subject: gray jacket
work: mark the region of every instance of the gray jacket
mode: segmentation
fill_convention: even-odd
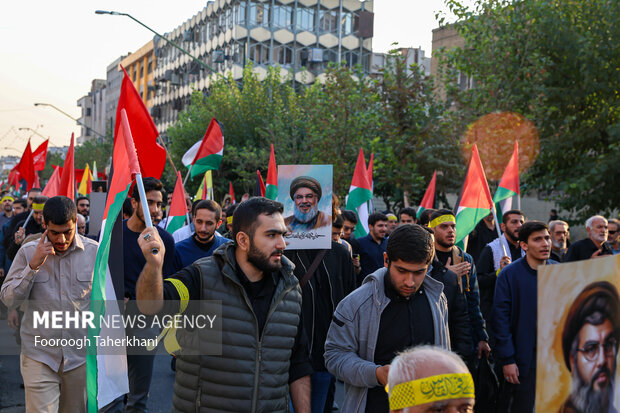
[[[382,312],[390,302],[384,291],[384,277],[387,273],[387,268],[382,268],[364,278],[363,284],[340,302],[334,314],[325,345],[325,359],[327,370],[345,383],[345,393],[342,412],[357,412],[364,411],[368,389],[379,385],[375,372],[378,367],[373,361]],[[443,284],[427,276],[423,284],[432,311],[435,340],[436,345],[450,350],[447,303],[443,290]]]

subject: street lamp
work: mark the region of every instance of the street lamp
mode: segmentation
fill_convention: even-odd
[[[35,108],[36,107],[41,106],[47,106],[52,108],[73,120],[74,121],[79,125],[80,125],[91,131],[95,134],[104,139],[105,139],[105,136],[99,133],[90,127],[81,122],[80,121],[59,108],[52,104],[46,103],[34,103]]]
[[[169,44],[177,49],[181,52],[188,56],[195,62],[199,64],[213,73],[220,76],[224,78],[224,76],[212,68],[206,63],[200,59],[199,59],[194,56],[177,44],[171,40],[160,34],[148,26],[132,16],[127,13],[118,12],[114,11],[96,10],[95,14],[103,15],[104,14],[116,16],[124,16],[128,17],[142,26],[153,33],[157,36],[165,41]]]

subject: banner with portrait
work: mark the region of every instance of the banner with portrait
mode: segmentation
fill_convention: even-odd
[[[287,249],[331,249],[332,199],[333,188],[332,184],[333,170],[332,165],[278,165],[278,194],[276,200],[284,205],[284,211],[285,223],[289,232],[286,237]]]
[[[615,412],[620,410],[620,375],[617,369],[618,345],[620,330],[620,301],[618,293],[620,286],[620,255],[616,255],[568,263],[538,267],[538,294],[536,412]]]

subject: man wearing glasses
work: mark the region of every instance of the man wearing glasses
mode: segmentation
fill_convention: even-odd
[[[290,187],[290,194],[291,198],[294,202],[294,212],[292,216],[285,218],[285,224],[289,230],[294,232],[301,231],[307,231],[330,225],[331,227],[331,217],[318,209],[318,205],[322,195],[322,189],[320,183],[314,178],[307,176],[299,176],[292,181]]]
[[[618,336],[620,332],[620,301],[617,289],[611,283],[603,281],[590,284],[577,297],[570,308],[566,319],[562,335],[562,344],[565,363],[572,376],[571,393],[560,409],[560,413],[574,413],[596,412],[607,413],[616,411],[613,406],[617,355],[618,349]]]
[[[608,239],[607,241],[612,250],[613,254],[620,254],[620,220],[613,218],[608,221]]]

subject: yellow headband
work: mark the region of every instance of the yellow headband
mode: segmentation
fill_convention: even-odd
[[[389,404],[390,410],[397,410],[420,405],[437,401],[464,398],[475,398],[474,382],[470,373],[463,373],[461,374],[449,374],[432,376],[395,385],[389,395]]]
[[[233,216],[230,216],[226,218],[226,220],[227,224],[231,224],[232,225],[233,220]]]
[[[4,202],[6,200],[14,201],[14,198],[12,196],[6,195],[0,200],[0,202]]]
[[[429,228],[434,228],[439,225],[446,222],[451,222],[455,223],[456,222],[455,217],[454,215],[448,214],[447,215],[443,215],[436,218],[429,223]]]
[[[43,203],[33,203],[32,206],[32,210],[35,211],[42,211],[44,207],[45,204]]]

